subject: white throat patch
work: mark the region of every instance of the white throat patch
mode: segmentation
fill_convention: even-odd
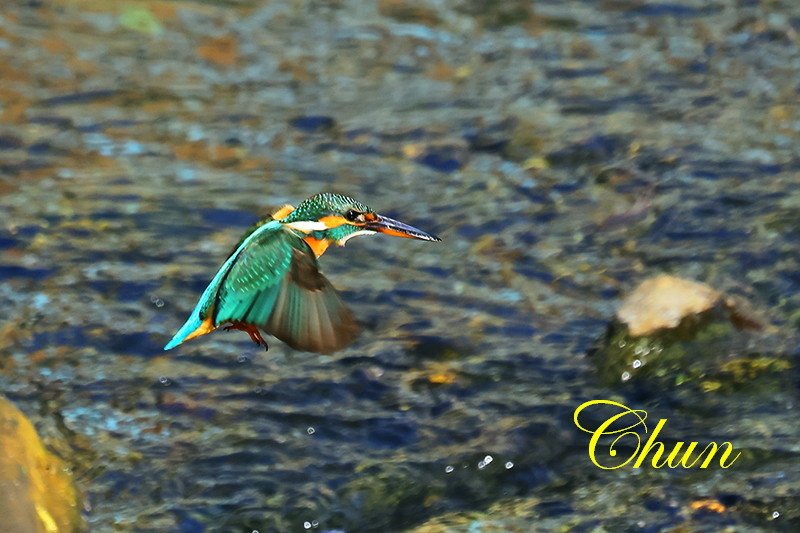
[[[313,221],[299,221],[297,222],[288,223],[285,225],[291,228],[302,232],[307,234],[316,231],[323,231],[329,229],[323,222]]]
[[[371,235],[376,233],[375,231],[367,230],[359,230],[349,234],[342,238],[337,241],[337,245],[341,246],[345,246],[346,242],[350,239],[356,236],[363,235]]]

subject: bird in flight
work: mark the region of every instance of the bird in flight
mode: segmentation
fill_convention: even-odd
[[[428,241],[441,241],[438,237],[406,224],[378,214],[364,204],[346,196],[330,193],[321,193],[304,200],[297,208],[287,205],[261,220],[248,230],[206,288],[188,319],[164,348],[169,350],[188,340],[211,332],[220,327],[245,331],[256,344],[268,348],[259,330],[263,330],[295,349],[319,353],[329,353],[345,347],[355,338],[359,328],[353,315],[328,280],[319,270],[318,259],[332,243],[342,246],[352,237],[378,233]]]

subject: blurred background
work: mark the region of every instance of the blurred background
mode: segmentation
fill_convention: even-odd
[[[25,431],[3,443],[7,462],[60,478],[26,492],[10,481],[20,470],[0,467],[0,509],[30,530],[155,531],[636,531],[797,530],[800,526],[800,426],[797,422],[800,204],[800,4],[793,0],[643,0],[565,1],[388,0],[202,1],[11,0],[0,9],[0,393],[12,401],[0,411],[5,420],[30,420],[40,436]],[[354,345],[330,357],[292,351],[276,340],[265,354],[240,333],[219,332],[166,353],[161,351],[243,231],[271,209],[324,190],[343,193],[444,238],[436,244],[372,237],[327,253],[321,266],[366,328]],[[599,470],[587,460],[587,436],[572,425],[572,412],[581,402],[609,397],[669,420],[663,441],[731,441],[744,455],[729,470]],[[669,365],[650,360],[651,373],[632,376],[614,310],[639,281],[664,273],[707,283],[762,327],[741,331],[716,314],[679,339],[648,339],[648,346],[674,347]]]

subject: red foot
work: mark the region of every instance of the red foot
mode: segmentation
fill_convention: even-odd
[[[267,342],[263,338],[257,327],[252,325],[239,322],[234,322],[224,328],[225,331],[238,330],[246,332],[254,343],[259,346],[263,346],[267,352],[269,348]]]

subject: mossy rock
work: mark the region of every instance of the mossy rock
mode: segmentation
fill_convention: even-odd
[[[637,386],[650,391],[668,390],[688,385],[707,393],[730,392],[746,388],[759,390],[780,387],[784,381],[782,374],[792,366],[787,357],[744,348],[752,341],[747,330],[757,328],[756,322],[736,309],[732,301],[705,285],[669,276],[659,276],[643,283],[626,298],[606,332],[591,352],[603,382],[614,387]]]

